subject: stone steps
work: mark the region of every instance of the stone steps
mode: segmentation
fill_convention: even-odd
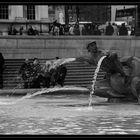
[[[67,70],[67,74],[65,80],[64,85],[73,85],[85,87],[90,86],[92,84],[92,80],[94,73],[96,67],[95,66],[91,66],[80,62],[75,62],[77,61],[66,64]],[[11,88],[11,89],[17,87],[18,84],[22,82],[18,79],[17,78],[20,67],[24,61],[23,59],[9,59],[5,60],[5,67],[6,65],[3,76],[4,82],[4,88],[8,89]],[[104,73],[101,69],[98,74],[97,80],[101,80],[103,77]],[[43,59],[40,59],[40,63],[43,63],[47,60]]]

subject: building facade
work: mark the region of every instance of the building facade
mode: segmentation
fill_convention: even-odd
[[[57,20],[59,23],[63,24],[71,22],[82,21],[90,21],[96,23],[104,23],[108,20],[110,20],[111,14],[110,6],[104,5],[0,5],[0,31],[3,32],[7,32],[8,27],[11,23],[12,24],[15,26],[17,30],[19,29],[21,25],[25,27],[24,28],[26,31],[28,29],[28,25],[30,24],[34,27],[35,27],[41,32],[48,32],[49,28],[49,24]]]
[[[128,26],[129,25],[135,24],[136,14],[136,5],[112,5],[111,8],[111,21],[123,21],[127,22]]]
[[[103,24],[104,23],[108,20],[110,20],[111,13],[109,12],[111,12],[109,8],[111,6],[105,5],[69,5],[68,7],[67,5],[68,14],[69,20],[68,18],[69,22],[76,22],[77,20],[80,21],[89,21],[95,23]]]
[[[8,28],[11,24],[15,26],[17,30],[19,29],[21,25],[23,26],[25,30],[27,30],[29,24],[36,28],[37,29],[41,32],[48,32],[49,24],[55,21],[56,20],[61,23],[64,23],[65,18],[64,11],[64,6],[58,6],[40,5],[0,5],[0,31],[3,32],[7,32]]]

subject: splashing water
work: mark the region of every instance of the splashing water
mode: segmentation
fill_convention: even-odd
[[[22,97],[23,98],[18,99],[14,102],[11,102],[7,103],[9,102],[5,103],[7,102],[3,103],[5,102],[2,103],[0,103],[5,105],[8,104],[6,105],[10,104],[14,104],[18,102],[22,102],[21,101],[32,97],[46,93],[57,91],[62,90],[62,89],[65,90],[70,90],[71,88],[77,90],[81,89],[79,90],[85,90],[85,88],[73,87],[67,86],[69,87],[60,87],[62,88],[58,87],[48,88],[44,88],[36,92],[30,93],[26,93],[28,94]]]
[[[61,88],[50,88],[48,89],[44,88],[36,92],[32,93],[26,93],[28,94],[19,99],[14,102],[0,102],[0,105],[7,105],[11,104],[11,105],[21,101],[25,99],[33,97],[37,95],[41,95],[41,94],[55,91],[59,90]],[[59,59],[54,62],[53,67],[56,67],[63,64],[71,62],[76,60],[76,58],[61,58],[63,59]],[[11,95],[13,95],[15,91],[15,89],[16,89],[22,86],[20,85],[22,84],[18,84],[12,91]]]
[[[59,90],[60,88],[58,87],[56,88],[47,88],[49,89],[44,88],[38,91],[33,93],[29,93],[26,95],[19,99],[14,102],[0,102],[0,104],[4,105],[15,104],[16,104],[16,103],[29,98],[39,95],[46,93],[47,93]],[[89,104],[88,108],[85,109],[90,110],[92,110],[91,106],[92,102],[92,96],[94,93],[95,82],[96,82],[98,72],[99,72],[100,67],[103,60],[106,56],[102,56],[98,62],[97,68],[96,68],[92,82],[92,89],[90,93]],[[76,60],[76,58],[62,58],[64,59],[55,60],[57,61],[53,64],[56,66],[57,66],[67,63],[71,62]]]
[[[95,84],[99,70],[100,70],[100,67],[102,62],[106,56],[102,56],[98,62],[96,70],[95,70],[92,82],[92,88],[90,89],[92,89],[90,93],[89,102],[89,108],[91,106],[92,102],[92,96],[94,93],[95,88]]]
[[[17,101],[11,102],[0,102],[0,105],[7,105],[12,104],[10,105],[15,104],[22,101],[23,100],[33,97],[39,95],[50,92],[56,91],[60,88],[50,88],[48,89],[44,88],[36,92],[31,93],[27,93],[27,95],[26,95],[21,98],[16,100]]]
[[[59,59],[55,61],[53,65],[56,66],[57,66],[67,63],[71,62],[76,60],[76,58],[61,58],[63,59]]]

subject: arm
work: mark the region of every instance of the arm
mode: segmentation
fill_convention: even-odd
[[[95,65],[94,61],[91,61],[93,60],[88,57],[77,57],[76,60],[77,61],[81,62],[92,65]]]
[[[115,66],[114,64],[116,71],[118,71],[118,74],[119,72],[122,76],[126,76],[123,70],[123,67],[120,61],[119,61],[117,53],[112,53],[107,56],[110,60],[114,62]]]

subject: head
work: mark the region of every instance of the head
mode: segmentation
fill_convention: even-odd
[[[30,26],[29,24],[29,28],[32,28],[31,24]]]
[[[112,23],[113,26],[115,26],[115,23]]]
[[[122,23],[122,26],[125,26],[125,23]]]
[[[29,59],[27,57],[25,60],[25,63],[28,63],[29,61]]]
[[[58,57],[56,57],[56,60],[61,59]]]
[[[96,24],[94,29],[96,29],[97,30],[99,26],[97,25]]]
[[[46,61],[45,65],[47,66],[45,67],[50,67],[51,63],[51,61]]]
[[[108,24],[109,25],[111,25],[110,21]]]
[[[97,47],[96,41],[94,41],[90,43],[87,45],[87,48],[88,52],[97,53],[98,52],[98,48]]]
[[[33,64],[36,65],[40,62],[39,61],[38,58],[34,58],[33,60]]]

